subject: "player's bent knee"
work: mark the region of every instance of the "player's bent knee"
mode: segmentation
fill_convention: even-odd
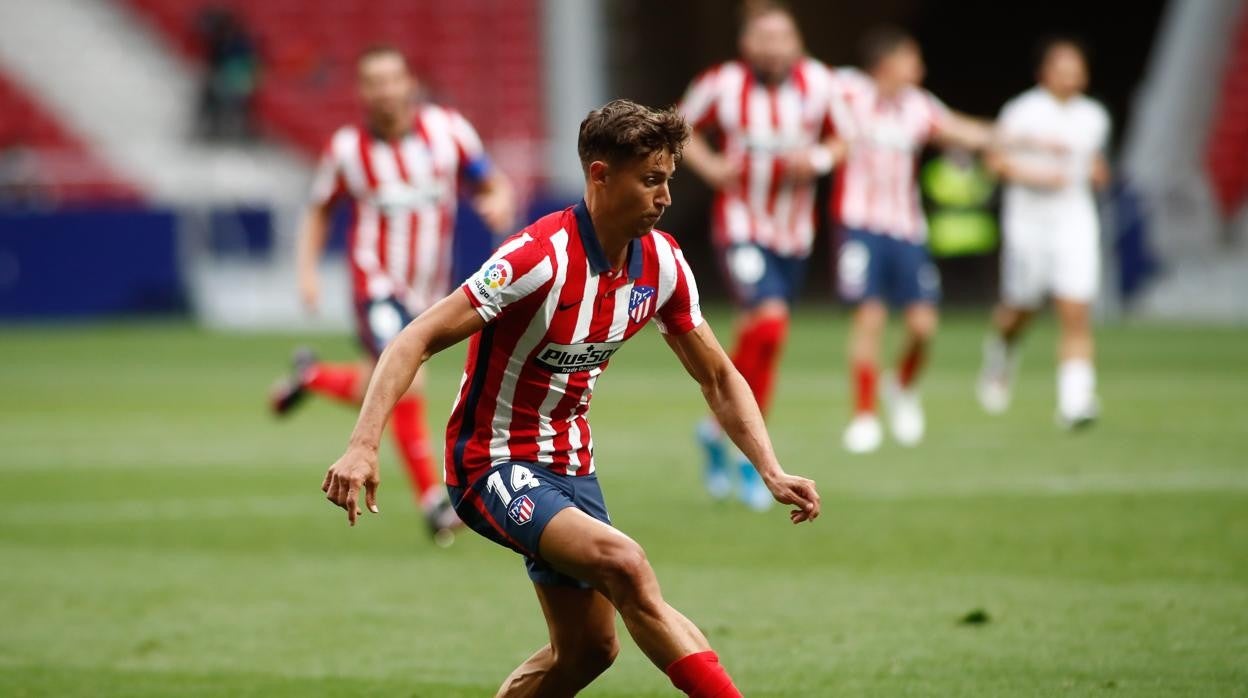
[[[585,675],[592,678],[606,671],[614,662],[620,651],[620,645],[617,636],[613,633],[609,635],[604,635],[591,638],[585,638],[574,651],[559,656],[567,658],[568,665]]]
[[[614,595],[630,595],[644,587],[654,574],[643,549],[634,541],[626,539],[621,542],[613,544],[604,552],[599,565],[600,571],[606,585]]]

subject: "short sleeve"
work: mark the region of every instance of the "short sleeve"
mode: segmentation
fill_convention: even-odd
[[[314,177],[311,190],[311,202],[318,206],[330,206],[348,193],[340,162],[333,147],[336,139],[326,146],[321,155]]]
[[[490,161],[485,152],[482,141],[476,130],[466,118],[456,111],[451,111],[450,116],[450,130],[459,155],[460,173],[471,181],[480,182],[489,176],[492,166]]]
[[[668,335],[682,335],[703,324],[699,294],[694,276],[680,248],[671,237],[664,233],[656,233],[656,250],[658,254],[660,271],[659,306],[654,319],[660,331]]]
[[[1093,102],[1095,118],[1095,135],[1093,143],[1094,150],[1099,151],[1105,151],[1109,146],[1109,142],[1112,135],[1112,129],[1111,120],[1107,111],[1100,103]]]
[[[718,99],[718,90],[720,79],[720,68],[712,68],[698,76],[690,85],[678,106],[680,113],[695,129],[704,130],[714,127],[718,117],[716,105]]]
[[[486,322],[490,322],[509,306],[529,296],[550,282],[554,275],[554,266],[548,245],[522,231],[509,239],[472,275],[461,286],[473,307]]]

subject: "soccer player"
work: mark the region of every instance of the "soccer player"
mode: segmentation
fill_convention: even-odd
[[[695,280],[674,238],[653,228],[671,202],[669,183],[690,129],[676,111],[656,111],[619,99],[591,112],[580,126],[578,149],[586,180],[583,202],[540,219],[505,242],[474,276],[403,330],[382,355],[345,454],[327,470],[322,488],[355,524],[361,487],[367,509],[377,514],[377,448],[386,415],[427,357],[471,336],[464,375],[447,432],[446,479],[459,516],[478,533],[523,555],[550,631],[550,641],[504,680],[499,696],[572,696],[608,668],[618,650],[614,619],[617,612],[642,651],[688,696],[740,696],[699,628],[665,602],[642,547],[611,525],[599,485],[587,411],[595,383],[621,345],[652,319],[690,375],[699,383],[708,404],[729,437],[747,454],[776,500],[795,507],[789,515],[794,523],[815,519],[821,510],[814,482],[782,471],[752,393],[701,316]]]
[[[865,35],[862,46],[864,73],[850,68],[836,71],[850,116],[849,151],[834,192],[835,215],[844,231],[837,262],[839,292],[844,300],[854,305],[848,349],[855,413],[843,436],[844,448],[853,453],[868,453],[880,447],[884,433],[877,415],[877,358],[890,307],[902,311],[905,335],[896,374],[887,377],[884,394],[890,413],[890,429],[897,442],[908,447],[920,442],[925,432],[925,420],[916,384],[938,322],[939,277],[926,249],[926,227],[916,183],[915,165],[918,153],[927,142],[977,149],[986,146],[992,134],[988,125],[950,110],[932,94],[920,87],[925,70],[917,41],[898,29],[882,28]]]
[[[327,145],[313,187],[313,195],[298,234],[297,265],[300,296],[308,309],[315,311],[320,300],[318,261],[325,247],[333,207],[342,200],[351,201],[354,221],[349,236],[348,249],[357,335],[368,357],[359,363],[333,364],[319,361],[307,350],[297,351],[292,376],[279,382],[271,396],[271,407],[279,414],[287,414],[310,392],[358,406],[377,356],[407,323],[444,295],[450,286],[453,223],[462,179],[486,223],[499,232],[511,224],[513,202],[509,182],[488,160],[478,135],[466,119],[453,110],[416,99],[417,83],[401,52],[384,45],[364,52],[358,62],[359,94],[365,110],[365,124],[340,127]],[[426,433],[421,374],[417,376],[395,407],[390,428],[431,532],[439,543],[449,543],[451,528],[458,524],[437,477]]]
[[[692,83],[678,108],[695,129],[685,155],[690,168],[716,190],[712,221],[714,245],[738,307],[736,344],[732,352],[733,362],[749,384],[762,411],[767,412],[789,323],[789,310],[801,284],[814,235],[815,179],[831,170],[843,147],[836,139],[831,107],[834,102],[829,69],[806,55],[794,17],[783,5],[772,2],[746,4],[739,41],[741,58],[708,69]],[[706,486],[713,497],[729,496],[733,483],[723,432],[711,416],[699,423],[696,435],[706,454]],[[767,509],[773,500],[748,461],[738,454],[739,496],[754,509]],[[704,134],[717,135],[719,148],[713,149]]]
[[[1039,85],[1008,101],[997,120],[1004,139],[1018,144],[1007,152],[993,149],[987,158],[990,168],[1009,183],[1002,203],[1003,241],[1001,264],[1002,299],[993,316],[993,329],[984,346],[984,362],[978,385],[978,397],[986,411],[999,414],[1008,407],[1019,338],[1048,293],[1052,294],[1060,325],[1058,382],[1058,421],[1069,429],[1089,424],[1098,416],[1090,309],[1098,291],[1100,265],[1099,226],[1093,190],[1108,185],[1110,173],[1104,154],[1111,123],[1103,106],[1083,94],[1088,81],[1087,58],[1076,41],[1056,38],[1043,47],[1038,73]]]

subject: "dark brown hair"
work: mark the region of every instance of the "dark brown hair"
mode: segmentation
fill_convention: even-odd
[[[862,69],[870,71],[884,59],[907,44],[915,43],[914,38],[907,32],[899,27],[888,25],[882,25],[869,30],[861,39],[859,43],[859,55]]]
[[[755,19],[774,13],[786,15],[796,26],[797,20],[788,4],[779,0],[744,0],[739,9],[739,24],[742,32]]]
[[[589,113],[579,127],[578,152],[583,168],[587,171],[591,162],[599,160],[614,164],[648,156],[656,152],[667,150],[679,163],[684,145],[690,134],[690,127],[675,108],[656,110],[625,99],[616,99]]]

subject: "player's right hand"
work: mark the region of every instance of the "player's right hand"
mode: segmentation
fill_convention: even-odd
[[[319,308],[319,278],[315,270],[300,272],[298,280],[298,286],[300,298],[307,311],[315,313]]]
[[[361,486],[365,491],[365,504],[371,513],[380,513],[376,501],[376,496],[380,481],[376,449],[353,446],[336,462],[328,469],[321,488],[326,494],[329,501],[346,510],[350,525],[354,526],[357,518],[361,513],[358,504],[358,497]]]

